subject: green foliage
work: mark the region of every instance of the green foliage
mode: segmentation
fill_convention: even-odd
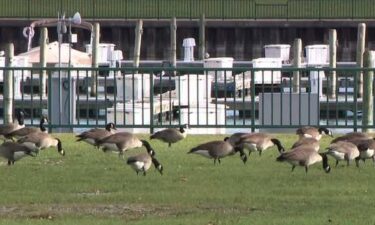
[[[374,224],[375,218],[371,211],[375,197],[374,167],[371,162],[362,163],[359,169],[352,165],[348,167],[342,162],[337,168],[333,167],[330,174],[325,174],[320,165],[312,166],[307,175],[303,168],[296,168],[293,173],[289,164],[276,162],[278,153],[275,147],[264,152],[262,156],[253,153],[245,166],[237,155],[222,159],[221,164],[214,165],[213,161],[198,155],[186,154],[191,148],[201,143],[212,140],[221,140],[225,137],[221,135],[192,135],[169,148],[166,144],[154,139],[150,142],[157,152],[156,158],[164,165],[164,172],[162,176],[151,167],[146,176],[136,174],[117,154],[103,152],[85,143],[76,143],[72,134],[59,135],[67,153],[65,157],[60,156],[56,150],[52,148],[41,152],[36,158],[26,158],[16,162],[14,166],[7,166],[5,161],[0,161],[0,224],[125,224],[200,224]],[[295,134],[276,135],[288,149],[297,138]],[[135,149],[125,153],[125,157],[146,150],[142,149]],[[324,136],[321,147],[326,147],[331,139]]]

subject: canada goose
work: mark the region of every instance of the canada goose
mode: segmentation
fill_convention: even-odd
[[[6,135],[9,134],[9,133],[22,128],[25,127],[24,122],[24,113],[21,109],[21,111],[18,111],[17,115],[16,113],[17,122],[19,123],[12,123],[1,125],[0,126],[0,139],[4,139],[3,140],[7,139]]]
[[[233,146],[237,145],[235,144],[240,141],[241,137],[246,136],[244,135],[248,135],[251,133],[239,132],[237,133],[235,133],[228,137],[226,137],[225,136],[224,141],[226,141],[233,145]]]
[[[238,147],[234,147],[229,143],[225,141],[212,141],[197,146],[197,147],[191,149],[187,154],[192,153],[199,154],[208,158],[214,159],[214,164],[216,164],[216,161],[221,162],[220,159],[233,154],[231,153],[240,151],[240,156],[244,164],[247,160],[247,156],[244,153],[242,148]]]
[[[353,142],[357,147],[359,151],[360,154],[358,159],[357,160],[358,162],[360,158],[364,163],[366,159],[372,159],[375,166],[375,140],[373,139],[358,139],[356,140],[352,140],[352,144]],[[358,163],[357,161],[356,163]]]
[[[300,146],[305,145],[313,147],[317,152],[319,151],[320,147],[319,141],[317,139],[313,138],[303,137],[305,138],[302,138],[297,141],[293,144],[292,149],[293,149]]]
[[[31,133],[38,132],[42,132],[47,133],[47,130],[45,126],[43,125],[46,123],[48,123],[48,119],[47,118],[43,116],[40,121],[39,128],[37,127],[24,127],[20,129],[18,129],[7,134],[5,136],[9,139],[17,138],[17,139],[27,135]]]
[[[131,166],[131,167],[137,174],[142,171],[144,176],[146,175],[146,171],[151,167],[151,164],[154,164],[155,168],[159,171],[162,176],[163,172],[163,167],[158,160],[154,157],[155,153],[153,149],[152,148],[148,149],[147,148],[147,153],[142,153],[134,156],[130,156],[127,160],[127,164]]]
[[[105,152],[109,150],[119,152],[119,157],[123,156],[124,152],[130,149],[136,148],[144,146],[146,149],[150,149],[151,147],[149,143],[147,141],[143,140],[139,140],[134,134],[127,132],[119,132],[98,140],[96,141],[96,145],[99,149],[100,146],[104,147],[101,149]]]
[[[162,141],[168,143],[168,146],[171,147],[171,143],[175,143],[187,137],[187,133],[186,129],[188,129],[188,125],[183,125],[185,126],[182,126],[178,129],[173,128],[169,128],[156,132],[150,136],[150,139],[157,139]]]
[[[328,164],[328,159],[325,153],[320,153],[316,152],[314,148],[307,146],[303,145],[293,149],[291,151],[282,153],[281,154],[276,160],[280,162],[285,162],[283,161],[290,163],[292,166],[292,172],[296,166],[304,166],[305,168],[306,174],[308,171],[308,167],[318,162],[323,161],[323,168],[326,173],[330,173],[330,167]]]
[[[371,139],[372,137],[365,133],[357,132],[350,132],[352,133],[348,133],[342,136],[337,137],[330,142],[333,143],[340,141],[350,141],[350,142],[362,139]]]
[[[333,137],[332,131],[324,127],[318,127],[320,128],[308,126],[304,126],[304,127],[299,128],[296,130],[296,134],[301,138],[306,137],[316,138],[314,139],[320,140],[323,134]]]
[[[13,165],[15,161],[16,161],[26,156],[30,156],[34,157],[33,153],[32,155],[33,150],[26,146],[22,145],[18,143],[12,142],[5,142],[1,145],[0,146],[0,156],[1,156],[8,160],[8,165]]]
[[[356,164],[358,168],[358,161],[360,153],[357,147],[357,146],[350,142],[344,141],[339,141],[329,145],[328,149],[327,154],[330,155],[336,159],[336,166],[338,165],[339,161],[343,161],[343,160],[347,161],[347,166],[349,166],[350,161],[356,160]]]
[[[94,145],[95,145],[97,140],[104,138],[110,135],[114,134],[114,130],[116,130],[115,124],[113,123],[108,123],[107,125],[106,123],[105,129],[95,128],[91,129],[75,136],[77,137],[75,138],[79,138],[75,141],[83,141],[89,144]]]
[[[261,155],[263,151],[275,145],[277,146],[278,150],[280,153],[285,151],[285,150],[281,143],[278,139],[274,138],[273,138],[269,135],[265,133],[250,133],[252,134],[243,135],[240,139],[236,144],[237,145],[241,145],[245,148],[249,150],[249,155],[253,152],[258,151],[260,156]]]
[[[58,152],[63,156],[65,155],[65,152],[62,147],[62,143],[60,139],[54,137],[49,134],[41,132],[35,132],[27,135],[19,139],[18,140],[17,142],[27,146],[33,149],[38,152],[41,150],[51,147],[57,147]]]

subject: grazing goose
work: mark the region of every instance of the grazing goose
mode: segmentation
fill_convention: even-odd
[[[26,156],[30,156],[34,157],[33,153],[32,155],[33,150],[26,146],[22,145],[18,143],[10,142],[5,142],[1,145],[0,146],[0,156],[8,160],[8,165],[13,165],[15,162],[16,161]]]
[[[30,134],[29,134],[19,139],[18,138],[18,143],[20,143],[33,149],[38,152],[41,150],[51,147],[57,147],[58,152],[63,156],[65,155],[65,152],[62,147],[62,143],[60,139],[54,137],[49,134],[41,132],[35,132]]]
[[[358,160],[358,162],[360,158],[364,163],[366,159],[372,159],[375,166],[375,140],[373,139],[361,139],[363,140],[358,139],[356,140],[352,140],[352,144],[353,142],[357,147],[360,153]]]
[[[113,123],[108,123],[107,125],[106,123],[105,129],[95,128],[89,130],[82,133],[78,135],[76,135],[76,138],[79,138],[75,141],[83,141],[87,143],[92,145],[96,145],[97,140],[99,140],[106,137],[111,135],[114,134],[114,130],[116,130],[115,124]]]
[[[17,138],[18,139],[32,133],[37,132],[42,132],[47,133],[47,130],[45,126],[45,123],[48,123],[48,119],[47,118],[43,116],[40,121],[39,128],[37,127],[24,127],[20,129],[18,129],[7,134],[6,137],[9,139]]]
[[[314,148],[307,146],[300,146],[296,148],[295,148],[288,152],[281,153],[281,154],[276,160],[280,162],[285,162],[283,161],[290,163],[292,166],[292,170],[293,172],[296,166],[301,166],[305,167],[306,174],[308,171],[308,167],[318,162],[323,162],[323,168],[326,173],[330,173],[330,166],[328,165],[328,161],[327,157],[325,153],[320,153],[316,152]]]
[[[240,152],[240,156],[244,164],[247,160],[247,157],[243,151],[243,149],[239,147],[233,147],[229,142],[223,141],[212,141],[197,146],[197,147],[191,149],[188,153],[192,153],[199,154],[208,158],[214,159],[214,164],[216,164],[216,161],[221,162],[220,159],[233,154],[233,152]]]
[[[260,156],[261,155],[263,151],[275,145],[277,146],[279,152],[281,153],[285,151],[285,150],[281,143],[278,139],[274,138],[273,138],[269,135],[265,133],[252,133],[242,136],[240,139],[236,144],[241,146],[242,144],[243,148],[245,148],[249,150],[249,155],[253,152],[254,152],[258,151]]]
[[[1,125],[0,126],[0,139],[4,139],[3,140],[7,139],[6,135],[9,134],[9,133],[22,128],[25,127],[24,122],[24,113],[21,109],[16,115],[17,121],[19,123],[12,123]]]
[[[352,132],[336,138],[331,141],[331,143],[333,143],[341,141],[350,141],[350,142],[363,139],[369,139],[373,138],[369,135],[365,133],[357,132]]]
[[[240,141],[241,137],[246,136],[244,135],[248,135],[251,133],[239,132],[237,133],[235,133],[228,137],[226,137],[225,136],[224,141],[226,141],[233,145],[234,146]]]
[[[319,151],[320,147],[319,141],[317,139],[313,138],[303,137],[305,138],[302,138],[297,141],[293,144],[292,149],[293,149],[300,146],[304,145],[313,147],[317,152]]]
[[[309,126],[306,126],[299,128],[296,130],[296,134],[301,138],[306,137],[314,138],[318,140],[320,140],[323,134],[333,137],[333,136],[332,132],[328,129],[324,127],[320,127],[318,128]]]
[[[188,125],[187,124],[183,126],[182,126],[178,129],[173,128],[169,128],[156,132],[150,136],[150,139],[157,139],[162,141],[169,144],[168,145],[170,148],[171,146],[172,145],[170,144],[175,143],[187,137],[187,133],[186,129],[188,129]]]
[[[351,161],[356,160],[356,164],[358,168],[358,161],[360,153],[357,147],[357,146],[350,142],[344,141],[337,141],[339,142],[332,143],[327,149],[327,154],[330,155],[336,159],[336,166],[338,165],[339,161],[343,161],[343,160],[347,161],[347,166],[349,166],[350,162]]]
[[[147,141],[143,140],[139,140],[134,134],[127,132],[119,132],[98,140],[96,141],[96,145],[98,148],[102,145],[102,150],[105,152],[109,150],[119,152],[119,157],[123,156],[124,152],[128,150],[129,149],[138,148],[143,146],[147,149],[151,148],[150,144]]]
[[[134,156],[130,156],[127,160],[127,164],[131,166],[131,167],[137,174],[142,171],[144,176],[146,175],[146,171],[151,167],[151,164],[154,164],[155,168],[159,171],[162,176],[163,172],[163,167],[158,160],[154,157],[155,153],[153,149],[149,148],[148,150],[147,148],[147,153],[142,153]]]

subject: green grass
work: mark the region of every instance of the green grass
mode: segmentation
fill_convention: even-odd
[[[290,165],[274,161],[277,155],[276,147],[267,151],[260,157],[256,154],[251,155],[245,166],[237,155],[223,159],[221,165],[214,165],[212,161],[198,155],[186,154],[191,147],[203,142],[224,138],[220,135],[191,135],[181,142],[168,149],[167,145],[156,140],[150,142],[157,152],[157,157],[165,168],[163,177],[152,168],[145,177],[138,175],[115,154],[105,154],[84,143],[76,143],[72,134],[59,135],[67,153],[65,157],[60,156],[54,148],[42,151],[38,157],[21,159],[13,166],[7,166],[5,160],[0,163],[0,224],[125,224],[200,224],[358,224],[375,224],[375,216],[372,212],[375,196],[375,169],[370,161],[362,165],[358,170],[354,165],[347,167],[343,163],[326,175],[319,164],[312,166],[306,175],[303,168],[296,168],[292,174]],[[290,147],[297,137],[291,134],[286,135],[276,135],[286,147]],[[330,138],[324,136],[321,147],[327,146]],[[127,151],[126,156],[134,154],[144,149]]]

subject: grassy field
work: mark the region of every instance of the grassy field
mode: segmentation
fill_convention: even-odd
[[[60,156],[55,149],[49,149],[42,152],[38,157],[22,159],[13,166],[7,166],[5,160],[0,161],[0,224],[125,224],[212,224],[349,224],[375,224],[375,216],[372,211],[375,199],[375,168],[370,161],[358,168],[353,165],[346,167],[343,163],[326,175],[320,165],[314,165],[306,175],[303,168],[298,168],[292,173],[290,165],[274,161],[278,154],[275,147],[260,155],[252,154],[245,166],[237,155],[223,159],[221,165],[214,165],[212,161],[198,155],[186,154],[190,148],[205,141],[221,139],[225,136],[203,135],[191,136],[168,149],[167,145],[155,140],[150,142],[157,152],[157,157],[164,167],[164,172],[162,176],[152,168],[146,176],[138,175],[115,154],[101,152],[84,143],[76,143],[72,134],[59,135],[67,153],[65,157]],[[287,148],[298,138],[294,135],[276,135]],[[321,147],[326,147],[331,138],[324,136]],[[126,153],[127,157],[144,149],[137,149]],[[335,165],[332,159],[329,164]]]

